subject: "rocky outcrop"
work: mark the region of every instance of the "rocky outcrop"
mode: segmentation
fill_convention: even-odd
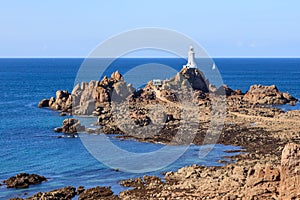
[[[103,107],[103,105],[107,105],[110,101],[119,102],[124,101],[127,97],[135,91],[131,84],[127,84],[124,80],[121,74],[117,71],[112,74],[110,78],[105,77],[100,81],[93,81],[93,80],[88,83],[84,83],[78,84],[73,88],[72,94],[74,99],[73,104],[73,108],[74,114],[79,115],[92,115],[94,111],[96,111],[99,107]]]
[[[49,107],[49,100],[48,99],[45,99],[41,100],[38,104],[39,109],[40,108],[45,107]]]
[[[85,127],[81,125],[79,120],[74,118],[68,118],[64,120],[63,123],[62,127],[54,128],[55,132],[69,133],[73,134],[71,133],[76,133],[82,131],[86,130],[85,129]]]
[[[263,119],[262,117],[278,119],[277,118],[283,111],[278,108],[272,108],[259,105],[264,104],[291,103],[297,100],[286,93],[280,93],[275,86],[251,86],[250,90],[245,94],[240,90],[234,90],[225,85],[218,88],[211,86],[200,70],[196,69],[184,68],[171,79],[162,81],[162,85],[154,85],[150,80],[145,87],[136,91],[131,84],[127,84],[122,76],[119,72],[115,72],[109,77],[103,77],[101,81],[91,81],[88,83],[81,83],[75,86],[72,92],[72,96],[66,91],[58,91],[55,99],[54,97],[49,100],[48,104],[56,109],[67,108],[72,108],[72,114],[77,115],[92,115],[98,118],[94,123],[99,126],[95,129],[88,129],[84,131],[90,133],[121,134],[128,138],[132,137],[141,141],[168,143],[171,142],[179,144],[183,138],[179,139],[175,136],[180,129],[180,125],[190,123],[196,126],[199,122],[198,130],[193,131],[191,127],[187,127],[186,132],[191,133],[198,131],[193,143],[200,144],[204,141],[205,133],[209,128],[208,124],[213,113],[215,119],[219,117],[224,111],[232,117],[231,125],[225,125],[225,129],[220,136],[220,143],[239,145],[245,144],[249,147],[254,148],[253,142],[267,143],[271,150],[272,145],[269,139],[265,134],[263,138],[260,130],[254,130],[251,137],[248,135],[249,127],[258,125]],[[55,128],[55,132],[72,133],[66,137],[75,137],[74,133],[85,130],[76,120],[68,119],[64,121],[62,127]],[[249,117],[246,124],[251,124],[245,130],[243,122],[235,126],[235,118],[244,118],[247,114]],[[184,108],[190,112],[184,116],[180,105],[185,105]],[[39,104],[42,106],[46,105],[48,100],[44,100]],[[186,134],[184,138],[191,138],[193,134]],[[224,102],[224,106],[222,106],[215,102]],[[199,118],[195,116],[199,113]],[[68,112],[62,112],[63,115]],[[233,133],[236,137],[232,137]]]
[[[173,77],[168,80],[163,81],[163,84],[161,88],[164,90],[182,90],[189,89],[200,90],[206,93],[209,92],[209,81],[207,80],[206,79],[204,75],[199,69],[195,68],[183,68],[182,70]]]
[[[64,111],[71,112],[72,106],[72,97],[70,93],[66,90],[58,90],[56,93],[56,98],[52,97],[49,101],[49,107],[54,110],[60,110]]]
[[[289,143],[291,144],[287,144],[283,150],[282,154],[281,163],[281,174],[280,191],[280,195],[281,199],[300,199],[300,145],[299,145],[293,143]]]
[[[47,181],[47,178],[44,177],[36,174],[20,173],[15,176],[11,177],[3,182],[5,183],[7,188],[26,188],[30,186],[31,185],[42,183],[42,182]]]
[[[76,190],[74,187],[68,186],[67,187],[55,190],[48,192],[40,192],[30,197],[25,199],[26,200],[70,200],[74,198],[76,194]]]
[[[38,107],[49,107],[54,110],[67,112],[71,113],[72,109],[72,97],[70,93],[68,91],[64,90],[58,90],[56,93],[56,97],[52,97],[48,100],[49,99],[44,99],[39,102]]]
[[[114,195],[110,188],[111,187],[104,187],[96,186],[98,187],[88,189],[82,192],[78,199],[79,200],[115,200],[119,199],[118,196]]]
[[[159,193],[161,192],[164,185],[160,178],[155,176],[143,176],[143,178],[138,178],[126,180],[121,181],[120,184],[125,187],[131,187],[135,188],[131,190],[126,190],[120,193],[120,195],[119,195],[121,199],[129,200],[146,199],[159,199],[160,194]],[[163,197],[163,196],[164,195],[160,196]],[[165,198],[160,198],[163,199]]]
[[[241,90],[234,90],[230,88],[226,85],[224,85],[220,87],[217,89],[212,91],[219,95],[226,95],[228,98],[228,96],[237,95],[243,95],[243,94]]]
[[[241,161],[221,167],[207,167],[195,165],[184,167],[175,172],[167,172],[165,176],[165,183],[156,177],[148,177],[125,180],[121,181],[121,185],[128,187],[133,187],[133,189],[124,191],[119,194],[122,199],[211,199],[258,199],[300,199],[299,185],[300,161],[300,146],[295,144],[287,144],[282,153],[281,165],[263,164],[258,163],[252,165],[248,163]]]
[[[200,90],[204,92],[209,92],[209,83],[206,79],[203,73],[199,69],[195,68],[183,68],[180,72],[180,73],[183,77],[183,81],[187,80],[188,82],[194,90]],[[188,84],[183,82],[183,86],[184,85],[185,85]]]
[[[292,104],[296,104],[294,103],[298,100],[290,95],[291,94],[279,92],[276,86],[274,85],[269,86],[257,85],[252,85],[249,90],[244,96],[244,100],[245,100],[253,104],[269,105],[278,104],[288,104],[286,103]]]

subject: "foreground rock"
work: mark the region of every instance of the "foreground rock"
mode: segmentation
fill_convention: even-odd
[[[41,176],[36,174],[20,173],[15,176],[11,177],[3,182],[5,183],[7,188],[26,188],[30,186],[28,185],[32,185],[41,183],[48,180],[43,176]]]
[[[282,154],[281,165],[281,174],[280,191],[280,195],[282,199],[300,199],[300,145],[296,145],[296,144],[291,143],[287,145],[286,145],[284,149]]]
[[[283,151],[281,165],[263,164],[248,164],[244,162],[240,162],[222,167],[207,167],[194,165],[182,168],[175,172],[168,172],[165,176],[165,182],[160,181],[160,179],[154,177],[141,179],[141,178],[125,180],[120,183],[124,186],[133,187],[135,188],[120,193],[121,199],[210,199],[280,199],[300,199],[299,185],[299,166],[300,158],[299,160],[300,145],[292,144],[287,144]]]
[[[30,197],[25,199],[26,200],[70,200],[75,197],[76,193],[76,189],[74,187],[68,186],[67,187],[55,190],[48,192],[40,192]]]
[[[88,189],[82,192],[79,197],[78,200],[115,200],[119,199],[118,196],[114,195],[110,188],[111,187],[104,187],[96,186],[98,187]]]

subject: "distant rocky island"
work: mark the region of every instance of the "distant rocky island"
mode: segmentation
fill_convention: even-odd
[[[62,126],[55,129],[56,132],[60,132],[71,136],[79,132],[92,133],[118,134],[121,138],[132,138],[142,141],[169,144],[184,144],[188,142],[202,145],[211,121],[211,116],[220,113],[225,109],[225,120],[217,143],[240,146],[246,149],[240,154],[231,158],[232,162],[220,167],[188,166],[180,169],[176,172],[167,172],[164,181],[157,177],[149,176],[121,181],[122,185],[130,188],[117,196],[113,194],[109,188],[98,187],[86,190],[83,194],[84,189],[77,193],[75,188],[66,188],[56,191],[37,194],[36,198],[45,195],[65,194],[69,199],[81,193],[80,199],[170,199],[174,198],[203,199],[300,199],[299,185],[300,181],[300,135],[297,127],[300,127],[300,111],[291,111],[285,112],[273,105],[295,104],[298,100],[289,94],[278,90],[276,86],[251,85],[248,91],[234,90],[224,85],[218,87],[211,85],[204,75],[198,68],[193,60],[193,49],[190,49],[188,62],[175,77],[171,77],[167,80],[149,80],[145,87],[137,90],[117,71],[99,81],[94,80],[76,85],[71,93],[60,90],[56,92],[56,96],[49,99],[44,99],[39,102],[38,106],[42,108],[48,107],[53,110],[58,111],[63,115],[80,116],[84,115],[93,116],[97,119],[95,129],[87,128],[76,118],[68,118],[64,120]],[[184,137],[174,140],[174,138],[182,124],[186,124]],[[192,109],[194,114],[185,114],[181,113],[182,105],[186,105],[187,109]],[[195,127],[196,133],[190,141],[189,133]],[[224,106],[213,105],[214,101],[224,101]],[[163,111],[158,113],[152,112],[155,107],[163,108]],[[66,195],[65,190],[72,192]],[[195,111],[198,118],[194,118]]]

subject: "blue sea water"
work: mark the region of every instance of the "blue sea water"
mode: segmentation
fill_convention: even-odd
[[[117,193],[124,188],[118,185],[118,181],[129,178],[142,176],[144,174],[135,174],[118,171],[108,168],[91,156],[82,144],[80,138],[56,138],[57,134],[53,132],[53,128],[60,126],[62,121],[66,117],[60,117],[59,113],[46,109],[37,109],[37,104],[41,99],[50,97],[55,95],[56,90],[72,90],[77,72],[84,59],[0,59],[0,161],[0,181],[21,172],[35,173],[43,175],[49,178],[48,182],[30,187],[26,189],[6,189],[4,186],[0,187],[0,199],[5,199],[11,197],[22,196],[26,192],[30,195],[39,191],[47,191],[69,185],[76,186],[83,185],[89,188],[97,185],[112,186],[113,191]],[[234,89],[248,90],[250,85],[254,84],[275,85],[282,91],[288,92],[300,99],[300,59],[214,59],[225,84]],[[212,152],[203,159],[198,158],[199,146],[192,145],[184,155],[173,164],[161,170],[147,173],[162,176],[162,172],[178,169],[183,166],[194,164],[213,165],[221,165],[217,162],[224,156],[230,155],[223,150],[239,148],[230,146],[216,145]],[[174,69],[179,69],[186,61],[182,59],[120,59],[115,62],[104,72],[108,75],[117,69],[122,73],[128,72],[128,78],[137,81],[141,87],[145,78],[136,71],[129,71],[136,66],[149,63],[159,63],[170,66]],[[110,136],[111,140],[120,147],[132,149],[137,152],[149,152],[164,146],[159,144],[141,143],[132,140],[123,141]],[[166,76],[173,73],[167,68],[160,76]],[[144,75],[150,77],[156,72],[149,69]],[[299,103],[294,107],[284,106],[283,109],[300,109]]]

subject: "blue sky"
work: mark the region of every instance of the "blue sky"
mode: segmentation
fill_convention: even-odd
[[[243,1],[233,0],[215,0],[205,1],[199,0],[189,1],[153,0],[149,1],[133,0],[120,1],[113,0],[109,1],[93,0],[85,1],[67,0],[63,1],[53,0],[48,2],[35,0],[19,1],[1,1],[0,12],[0,57],[84,57],[100,43],[111,36],[127,30],[145,27],[161,27],[175,30],[187,35],[195,40],[204,47],[211,56],[216,57],[300,57],[300,0],[294,0],[285,1],[279,0],[247,0]]]

